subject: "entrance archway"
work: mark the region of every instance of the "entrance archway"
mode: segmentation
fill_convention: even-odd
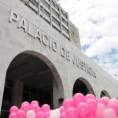
[[[106,96],[110,98],[110,96],[106,90],[103,90],[101,93],[100,97],[102,98],[102,97]]]
[[[14,105],[20,107],[20,104],[24,101],[32,102],[30,101],[35,100],[39,101],[40,106],[41,106],[45,103],[49,104],[51,108],[52,109],[61,106],[61,104],[59,101],[60,98],[64,98],[64,92],[62,82],[60,77],[55,67],[48,58],[47,58],[43,55],[33,51],[27,51],[17,55],[11,62],[9,66],[7,71],[4,89],[3,99],[2,103],[1,118],[5,118],[8,117],[9,113],[9,108]]]
[[[74,84],[73,91],[73,97],[74,95],[74,94],[79,93],[83,93],[81,94],[85,95],[89,93],[96,95],[95,94],[91,86],[87,80],[83,78],[80,78],[76,80]]]

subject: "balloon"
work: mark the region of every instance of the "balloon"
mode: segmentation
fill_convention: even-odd
[[[85,100],[92,98],[90,99],[96,99],[94,95],[92,94],[88,94],[85,96]]]
[[[30,105],[29,102],[26,101],[22,103],[21,106],[22,108],[22,105],[27,104],[29,106]]]
[[[45,113],[49,111],[50,111],[50,106],[48,104],[44,104],[41,109],[43,109],[41,110]]]
[[[26,118],[35,118],[35,112],[33,110],[29,110],[26,115]]]
[[[116,114],[114,110],[109,108],[107,109],[105,109],[103,113],[103,117],[106,118],[116,118]]]
[[[98,115],[97,115],[93,118],[104,118],[102,116]]]
[[[118,116],[118,106],[114,104],[110,104],[106,106],[108,107],[106,108],[110,108],[113,109],[116,113]]]
[[[105,105],[106,108],[109,103],[109,98],[107,97],[102,97],[99,101],[99,103],[101,103]]]
[[[73,100],[74,106],[77,107],[79,103],[80,104],[81,102],[85,102],[85,99],[83,94],[79,93],[78,93],[74,95]]]
[[[10,109],[10,113],[17,113],[18,111],[18,107],[14,106],[13,105]]]
[[[39,105],[38,101],[35,100],[31,102],[31,106],[35,104],[39,106]]]
[[[67,118],[66,113],[64,112],[62,113],[61,113],[59,118]]]
[[[109,104],[113,104],[118,105],[118,100],[115,98],[114,98],[110,100],[109,103]]]
[[[71,99],[66,99],[65,101],[64,99],[63,106],[65,109],[66,110],[71,107],[74,107],[73,102],[73,100]]]
[[[17,113],[16,115],[16,113],[11,113],[9,116],[9,118],[16,118]]]
[[[52,118],[59,118],[59,115],[55,113],[54,113],[49,117]]]
[[[67,109],[66,114],[67,118],[78,118],[78,115],[76,109],[73,107],[71,107]]]
[[[65,111],[65,110],[63,106],[60,108],[60,113],[66,112]]]
[[[22,109],[26,114],[29,109],[29,106],[27,104],[23,104],[21,107],[21,111]]]
[[[105,107],[102,103],[98,103],[97,106],[97,108],[95,112],[96,115],[101,115],[102,116],[105,109]]]
[[[77,110],[81,117],[82,116],[86,116],[90,113],[90,109],[88,104],[84,102],[80,103],[77,107]]]
[[[37,113],[35,117],[36,118],[44,118],[44,113],[41,111],[37,112]]]
[[[49,118],[50,116],[50,112],[46,112],[45,115],[45,117],[43,118]]]
[[[17,113],[16,118],[25,118],[25,112],[23,110],[19,110]]]
[[[89,118],[91,117],[85,116],[80,117],[83,118]]]
[[[94,113],[95,112],[91,113],[88,115],[90,118],[93,118],[97,115]]]
[[[31,104],[30,110],[33,110],[36,114],[39,110],[39,106],[37,104],[33,104],[32,106]]]
[[[56,109],[55,112],[56,113],[60,116],[60,109]]]
[[[97,104],[96,100],[92,99],[88,99],[86,102],[89,106],[90,107],[90,111],[91,113],[95,111],[97,108]]]

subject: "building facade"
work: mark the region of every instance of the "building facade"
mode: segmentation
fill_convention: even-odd
[[[94,94],[98,98],[103,96],[107,96],[111,98],[118,98],[118,82],[114,79],[81,51],[81,46],[79,36],[79,32],[77,28],[69,21],[68,17],[68,13],[61,8],[60,5],[53,0],[0,0],[0,110],[2,118],[7,118],[9,113],[9,109],[12,105],[16,105],[20,108],[20,104],[24,101],[28,101],[37,100],[39,101],[40,106],[45,103],[49,104],[53,110],[61,106],[64,99],[68,98],[72,98],[75,93],[80,92],[84,94],[90,93]]]

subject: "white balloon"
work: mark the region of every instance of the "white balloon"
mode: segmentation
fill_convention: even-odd
[[[59,118],[59,115],[55,113],[54,113],[50,115],[50,118]]]
[[[60,109],[56,109],[55,112],[56,113],[59,115],[60,115]]]
[[[33,110],[29,110],[26,115],[26,118],[35,118],[35,112]]]

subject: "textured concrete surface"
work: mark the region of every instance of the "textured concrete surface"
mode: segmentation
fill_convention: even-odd
[[[94,62],[90,59],[80,50],[73,44],[69,41],[64,38],[61,34],[56,31],[48,24],[36,14],[18,0],[0,0],[0,105],[1,107],[3,94],[6,72],[10,63],[14,58],[17,55],[23,52],[28,52],[26,53],[32,54],[44,60],[45,63],[49,66],[53,73],[58,86],[59,90],[58,98],[72,98],[72,93],[74,84],[77,79],[81,79],[87,86],[90,90],[90,91],[95,93],[96,97],[100,98],[101,91],[105,90],[109,93],[110,97],[114,97],[117,98],[118,96],[118,82],[112,78],[109,74],[102,69]],[[57,48],[49,45],[47,47],[46,43],[49,39],[44,39],[41,43],[38,38],[34,38],[26,33],[25,33],[23,28],[18,28],[21,18],[22,18],[26,19],[27,23],[29,23],[33,24],[32,28],[31,28],[33,33],[36,29],[34,28],[38,28],[41,32],[41,34],[45,34],[52,39],[54,44],[54,40],[56,43]],[[73,55],[75,55],[81,60],[94,70],[95,72],[96,77],[91,75],[91,73],[86,71],[82,64],[79,68],[76,64],[73,63]],[[11,23],[9,22],[11,10],[14,10],[18,15],[19,13],[19,20],[18,22],[12,21]],[[56,51],[53,49],[57,49]],[[65,52],[66,49],[66,54]]]

